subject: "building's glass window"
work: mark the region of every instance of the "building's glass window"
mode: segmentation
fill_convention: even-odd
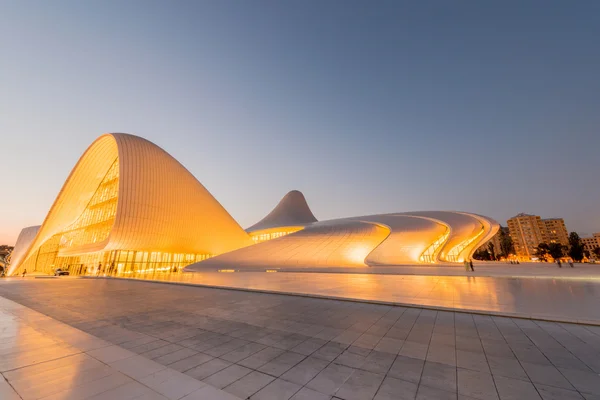
[[[259,243],[270,240],[282,237],[300,230],[304,228],[301,227],[289,227],[281,229],[281,231],[265,233],[251,233],[251,238],[255,243]]]
[[[469,238],[460,243],[449,251],[445,261],[456,262],[460,262],[465,261],[461,258],[459,258],[460,253],[471,244],[484,233],[484,227],[482,226],[480,231],[476,235]]]
[[[446,229],[446,231],[433,243],[424,251],[420,257],[421,262],[431,263],[435,263],[437,260],[440,249],[441,250],[442,246],[446,241],[450,233],[450,229]]]
[[[100,242],[108,238],[109,234],[114,222],[117,208],[119,176],[119,163],[117,158],[112,165],[102,181],[83,212],[80,217],[63,231],[60,240],[60,248],[65,249]]]

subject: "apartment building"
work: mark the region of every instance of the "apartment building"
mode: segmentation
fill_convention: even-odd
[[[555,218],[543,219],[539,216],[522,213],[510,218],[507,222],[511,238],[512,238],[517,256],[523,259],[528,260],[535,256],[536,247],[541,243],[560,243],[564,245],[568,245],[568,232],[565,224],[563,218]]]
[[[543,241],[543,235],[540,228],[542,224],[540,216],[531,215],[529,214],[521,213],[507,220],[507,223],[511,238],[513,242],[515,250],[517,256],[524,259],[530,259],[534,256],[537,245]]]
[[[593,251],[596,247],[600,247],[600,233],[594,233],[592,237],[589,237],[581,238],[581,240],[584,246],[585,250],[587,250],[590,254],[590,258],[594,258],[595,259],[596,257],[593,252]]]
[[[563,245],[569,245],[569,235],[564,222],[563,218],[551,218],[549,219],[541,219],[543,240],[546,243],[559,243]]]

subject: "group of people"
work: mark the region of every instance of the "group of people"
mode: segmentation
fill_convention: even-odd
[[[467,261],[465,258],[464,262],[465,270],[469,271],[469,268],[472,271],[474,271],[474,268],[472,259],[468,259]]]
[[[115,263],[113,262],[110,264],[109,264],[105,272],[108,275],[112,275],[115,270]],[[96,270],[96,274],[97,276],[103,273],[102,263],[100,261]]]
[[[574,264],[572,259],[569,259],[568,263],[571,268],[574,268]],[[559,258],[557,261],[557,263],[559,268],[562,268],[562,264]]]

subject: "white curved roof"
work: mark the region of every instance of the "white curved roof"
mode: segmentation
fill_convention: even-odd
[[[22,261],[28,258],[50,238],[61,232],[80,217],[113,163],[118,162],[118,197],[113,224],[108,237],[104,240],[60,251],[59,255],[73,255],[105,250],[126,250],[183,253],[219,254],[252,244],[250,237],[196,178],[176,160],[161,148],[147,140],[130,134],[113,133],[100,136],[84,153],[70,174]],[[20,265],[14,262],[10,272]]]
[[[269,214],[261,220],[247,229],[247,233],[279,227],[300,226],[305,226],[312,223],[317,222],[317,220],[310,209],[303,194],[299,191],[293,190],[286,194]]]
[[[499,226],[495,221],[478,215],[459,212],[436,211],[373,215],[316,222],[309,225],[304,229],[285,236],[218,256],[187,267],[187,271],[198,271],[207,268],[241,269],[248,268],[328,267],[385,266],[443,261],[460,262],[471,257],[474,250],[480,244],[496,232]],[[424,255],[429,255],[430,259],[426,260]]]
[[[304,229],[278,239],[274,239],[208,259],[206,263],[194,264],[185,270],[194,270],[196,264],[202,268],[209,266],[226,268],[263,267],[330,267],[365,266],[364,261],[368,254],[382,242],[390,233],[389,228],[383,225],[365,221],[339,220],[326,223],[318,222],[310,225]]]
[[[294,227],[302,230],[289,229],[274,236],[287,235],[251,246],[251,238],[192,174],[161,148],[142,138],[128,134],[114,133],[101,136],[84,153],[70,174],[41,226],[26,228],[18,240],[9,274],[13,273],[40,249],[42,254],[74,256],[95,252],[115,250],[213,255],[219,255],[194,266],[190,270],[211,266],[232,268],[298,266],[379,266],[442,261],[459,262],[470,257],[478,246],[493,236],[500,225],[489,218],[465,212],[429,211],[362,216],[318,222],[311,211],[303,194],[295,190],[288,193],[266,217],[247,230],[254,235],[262,231]]]

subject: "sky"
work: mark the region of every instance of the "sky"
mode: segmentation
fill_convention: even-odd
[[[197,1],[107,0],[103,2],[0,0],[0,170],[3,184],[0,199],[0,244],[13,244],[22,227],[41,224],[74,164],[95,138],[106,132],[126,132],[144,137],[165,149],[191,171],[244,228],[264,217],[290,189],[303,191],[317,219],[420,210],[462,210],[490,216],[505,225],[508,218],[522,212],[549,217],[564,217],[568,229],[585,235],[600,231],[600,2],[595,0],[565,1],[340,1]]]

